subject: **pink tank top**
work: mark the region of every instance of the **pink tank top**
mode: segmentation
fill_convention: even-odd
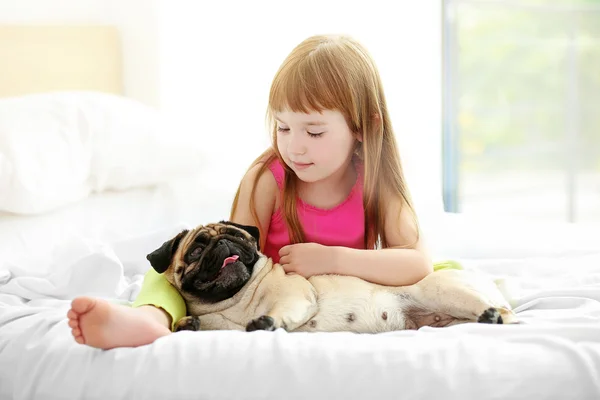
[[[340,204],[330,209],[321,209],[305,203],[299,197],[297,201],[297,212],[306,236],[306,242],[312,242],[330,246],[341,246],[359,249],[364,249],[364,223],[363,192],[363,174],[362,163],[355,163],[357,171],[357,180],[347,198]],[[278,208],[271,217],[270,224],[263,253],[272,258],[274,262],[279,262],[279,250],[284,246],[291,243],[282,209]],[[269,166],[280,190],[283,191],[284,179],[284,168],[279,160],[275,159]]]

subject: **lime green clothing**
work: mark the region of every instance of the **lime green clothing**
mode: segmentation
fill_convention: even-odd
[[[445,260],[443,261],[434,262],[433,264],[433,268],[435,272],[436,271],[446,269],[456,269],[461,270],[463,269],[462,265],[458,262],[453,260]]]
[[[170,316],[172,321],[171,329],[174,330],[175,324],[182,318],[186,316],[186,305],[178,290],[167,281],[162,274],[159,274],[151,267],[146,274],[141,289],[132,306],[137,307],[145,305],[150,305],[161,308],[167,312]],[[434,262],[434,271],[446,269],[463,269],[458,261],[448,260],[444,261]]]
[[[161,308],[169,314],[172,320],[171,329],[174,330],[175,324],[182,318],[186,316],[186,305],[178,290],[167,281],[164,275],[158,273],[152,268],[150,268],[144,278],[141,290],[131,307],[137,307],[145,305],[150,305]]]

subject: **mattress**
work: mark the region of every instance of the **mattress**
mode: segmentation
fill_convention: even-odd
[[[523,324],[506,326],[471,324],[378,334],[330,333],[244,332],[224,331],[182,332],[164,337],[147,346],[103,351],[74,343],[65,316],[72,298],[85,293],[128,305],[139,292],[145,271],[149,268],[144,256],[181,228],[227,218],[236,186],[203,172],[154,187],[98,194],[54,212],[35,216],[0,215],[0,399],[199,399],[362,399],[433,398],[456,399],[600,399],[600,241],[597,226],[529,225],[440,213],[423,217],[423,228],[435,258],[452,258],[497,280]]]

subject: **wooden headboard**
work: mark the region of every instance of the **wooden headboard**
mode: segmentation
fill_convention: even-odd
[[[119,33],[116,27],[91,25],[61,26],[13,25],[0,25],[0,97],[4,97],[60,90],[91,90],[119,94],[123,94],[122,53]]]

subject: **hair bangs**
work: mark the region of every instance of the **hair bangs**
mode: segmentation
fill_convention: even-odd
[[[275,78],[271,90],[269,100],[269,110],[272,114],[286,110],[303,113],[318,112],[325,110],[338,110],[344,112],[342,108],[347,94],[341,92],[340,88],[348,86],[339,82],[339,75],[324,66],[329,64],[314,52],[304,59],[298,59],[285,65],[279,72]]]

